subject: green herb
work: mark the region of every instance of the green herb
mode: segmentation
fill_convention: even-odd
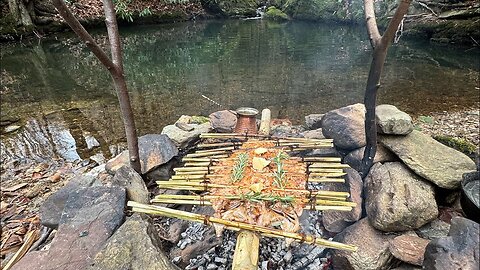
[[[285,153],[283,152],[279,152],[273,159],[273,161],[276,165],[277,167],[273,174],[274,178],[274,184],[279,188],[284,188],[286,184],[285,172],[283,168],[282,160],[288,159],[289,156]]]
[[[294,197],[290,196],[280,196],[269,194],[260,193],[248,192],[248,193],[240,195],[240,199],[242,200],[246,200],[254,202],[259,202],[264,201],[273,202],[290,203],[294,201]]]
[[[232,182],[236,182],[242,179],[243,177],[244,171],[248,161],[248,153],[242,153],[238,155],[237,159],[233,168],[231,178]]]

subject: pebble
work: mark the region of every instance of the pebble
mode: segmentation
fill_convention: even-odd
[[[214,261],[215,263],[226,264],[227,262],[227,260],[225,258],[215,257]]]
[[[217,265],[212,263],[211,263],[207,265],[206,269],[208,270],[217,269]]]

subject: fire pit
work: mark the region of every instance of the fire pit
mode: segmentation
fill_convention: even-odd
[[[318,184],[330,182],[343,183],[346,173],[342,171],[349,165],[341,164],[339,157],[299,157],[292,155],[299,151],[334,147],[331,139],[282,138],[253,134],[230,134],[210,133],[201,135],[202,140],[193,153],[188,154],[183,158],[184,166],[174,169],[175,173],[168,181],[157,181],[159,188],[190,191],[190,195],[172,195],[168,194],[158,195],[151,201],[153,205],[145,205],[133,202],[127,203],[134,211],[183,219],[213,225],[219,237],[225,229],[236,231],[242,231],[247,250],[240,250],[238,238],[235,253],[256,253],[258,258],[258,239],[249,239],[249,231],[265,237],[284,238],[287,245],[295,241],[337,249],[355,251],[357,247],[315,237],[300,232],[299,216],[305,211],[350,211],[356,204],[348,201],[349,193],[317,189]],[[196,206],[212,206],[216,213],[210,216],[172,209],[155,205],[157,203],[198,205]]]

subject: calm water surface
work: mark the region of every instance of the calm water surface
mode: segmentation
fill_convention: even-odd
[[[164,125],[174,122],[181,114],[206,115],[221,108],[202,98],[202,94],[231,109],[243,106],[270,108],[275,117],[292,119],[295,123],[301,123],[305,114],[322,113],[335,108],[362,101],[371,57],[371,52],[364,28],[295,22],[282,24],[264,21],[238,21],[193,22],[140,27],[122,29],[125,69],[139,134],[159,133]],[[85,158],[99,151],[92,148],[92,136],[100,145],[101,152],[107,157],[110,152],[108,146],[124,140],[123,129],[116,98],[109,75],[92,54],[70,33],[54,39],[26,44],[3,45],[1,52],[2,91],[1,118],[20,118],[21,129],[14,134],[2,135],[2,161],[15,157],[27,156],[31,157],[54,156],[69,159]],[[396,105],[409,113],[427,115],[433,111],[456,110],[477,105],[480,99],[478,78],[480,55],[479,49],[456,49],[402,40],[400,44],[393,46],[387,59],[379,101]],[[94,36],[103,46],[107,42],[105,33],[97,31]]]

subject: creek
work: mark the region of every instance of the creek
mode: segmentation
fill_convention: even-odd
[[[205,115],[224,108],[234,109],[243,106],[272,109],[273,117],[290,119],[297,124],[303,123],[303,116],[313,113],[323,113],[336,108],[362,101],[371,58],[371,50],[364,27],[300,22],[280,23],[262,20],[239,20],[217,21],[213,20],[170,24],[128,27],[121,29],[125,70],[139,134],[160,133],[164,125],[172,123],[182,115]],[[3,44],[1,52],[2,96],[1,111],[2,119],[21,119],[16,124],[22,126],[18,131],[1,135],[1,162],[16,158],[59,158],[68,160],[83,159],[100,152],[108,159],[117,152],[113,146],[125,141],[117,99],[108,73],[91,53],[72,33],[65,33],[53,38],[14,44]],[[478,105],[480,99],[478,78],[480,55],[479,48],[454,48],[403,40],[390,49],[385,68],[378,102],[392,104],[413,115],[427,115],[432,112],[458,110]],[[93,35],[104,48],[107,43],[106,33],[101,30],[94,30]],[[204,95],[224,106],[218,107],[200,96]]]

